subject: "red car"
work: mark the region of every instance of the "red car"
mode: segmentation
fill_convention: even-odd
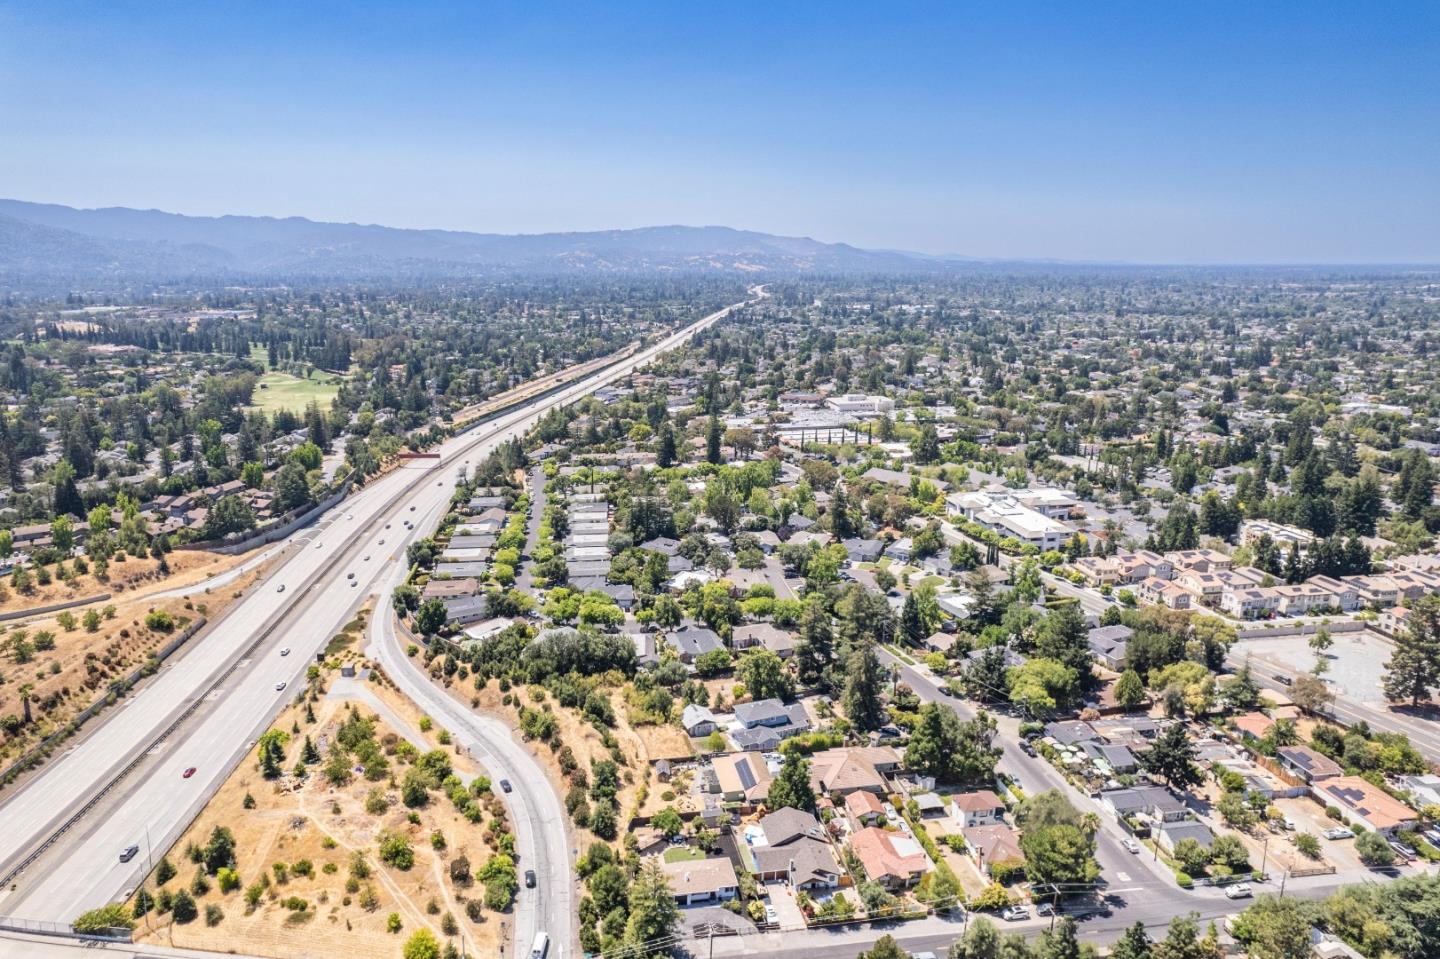
[[[193,776],[196,771],[196,767],[190,767],[185,769],[181,777],[187,779]]]

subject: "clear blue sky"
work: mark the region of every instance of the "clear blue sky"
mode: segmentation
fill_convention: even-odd
[[[199,214],[243,213],[503,232],[600,229],[671,223],[720,224],[864,245],[988,256],[1172,262],[1440,262],[1440,3],[1357,3],[862,3],[391,3],[0,2],[0,195],[85,206],[125,205]]]

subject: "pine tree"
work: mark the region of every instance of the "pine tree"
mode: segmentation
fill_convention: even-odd
[[[793,752],[787,756],[779,773],[770,785],[766,805],[768,809],[792,808],[802,810],[811,810],[815,804],[815,797],[810,782],[810,762],[797,752]]]
[[[1393,701],[1407,701],[1414,707],[1423,699],[1428,699],[1433,688],[1440,684],[1440,596],[1426,596],[1410,609],[1408,629],[1395,637],[1395,650],[1387,664],[1382,683],[1386,697]]]
[[[859,732],[868,732],[878,729],[884,722],[885,715],[882,703],[883,680],[880,663],[871,644],[867,642],[861,644],[851,655],[847,664],[847,675],[842,700],[842,708],[845,715]]]
[[[721,451],[721,429],[718,417],[712,413],[708,420],[706,439],[706,462],[717,465],[723,462]]]
[[[1133,670],[1127,669],[1121,675],[1116,684],[1114,695],[1116,703],[1124,709],[1133,709],[1145,702],[1146,696],[1144,685],[1138,674]]]

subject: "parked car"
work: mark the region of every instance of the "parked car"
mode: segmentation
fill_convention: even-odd
[[[1354,836],[1353,831],[1345,827],[1335,827],[1327,830],[1324,834],[1325,838],[1332,840],[1337,840],[1351,838]]]
[[[1039,902],[1036,907],[1036,916],[1047,917],[1055,915],[1056,911],[1055,906],[1049,902]]]
[[[1396,853],[1407,862],[1413,861],[1419,853],[1412,846],[1392,839],[1389,844]]]
[[[1023,921],[1031,917],[1028,908],[1022,905],[1011,905],[1002,910],[1001,917],[1006,921]]]
[[[1252,897],[1252,887],[1247,883],[1240,883],[1225,887],[1225,897],[1234,900]]]
[[[1126,837],[1121,840],[1121,844],[1126,850],[1132,854],[1139,854],[1141,851],[1141,845],[1133,838]]]

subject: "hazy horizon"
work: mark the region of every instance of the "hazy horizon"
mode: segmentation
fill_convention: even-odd
[[[712,225],[889,250],[984,258],[1139,264],[1403,264],[1440,262],[1440,66],[1427,53],[1440,10],[1420,4],[1306,10],[1303,18],[1241,6],[1193,8],[954,10],[947,7],[746,9],[729,15],[631,4],[620,10],[485,8],[458,5],[165,9],[129,3],[54,5],[0,2],[0,121],[10,134],[0,161],[0,194],[85,208],[118,206],[204,216],[244,215],[508,234]]]

